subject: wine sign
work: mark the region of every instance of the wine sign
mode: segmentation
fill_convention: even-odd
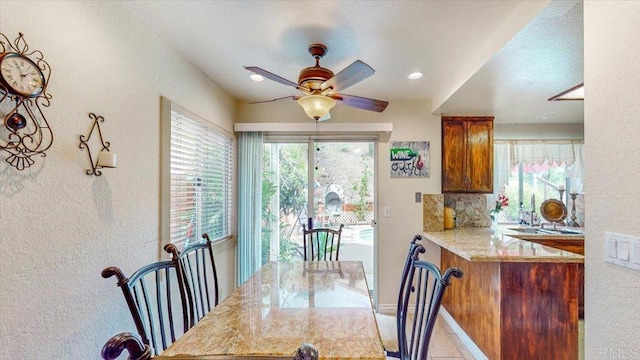
[[[429,157],[429,141],[393,141],[390,152],[391,172],[391,178],[401,178],[424,177],[429,178],[430,174]]]

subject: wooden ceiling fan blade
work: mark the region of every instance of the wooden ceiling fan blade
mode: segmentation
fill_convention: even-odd
[[[355,62],[348,66],[331,78],[325,81],[321,86],[321,90],[332,88],[334,92],[339,92],[357,83],[374,74],[375,70],[365,63],[357,59]]]
[[[298,96],[284,96],[286,97],[275,98],[275,99],[260,101],[250,102],[247,104],[257,104],[264,103],[273,102],[285,99],[289,99],[296,100],[300,97]]]
[[[294,82],[279,76],[261,68],[253,66],[244,66],[244,68],[257,74],[261,75],[266,78],[270,80],[274,81],[287,86],[291,86],[308,94],[308,89],[300,86]]]
[[[385,110],[389,103],[386,101],[379,100],[361,97],[351,95],[341,94],[335,94],[330,97],[342,104],[347,106],[370,111],[382,112]]]

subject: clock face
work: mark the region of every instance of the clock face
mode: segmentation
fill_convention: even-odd
[[[41,70],[30,59],[15,53],[9,53],[2,57],[0,61],[0,78],[12,94],[28,97],[37,97],[44,89],[45,80]]]

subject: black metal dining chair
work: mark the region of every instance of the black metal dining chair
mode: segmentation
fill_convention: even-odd
[[[399,328],[399,317],[396,315],[389,315],[376,313],[375,315],[386,356],[400,358],[399,339],[399,334],[397,329]],[[399,314],[402,310],[402,300],[404,296],[405,289],[410,289],[406,283],[411,265],[412,259],[414,255],[425,251],[424,247],[417,248],[417,241],[421,241],[422,239],[421,235],[415,235],[410,244],[402,271],[398,298],[397,303],[396,314]]]
[[[323,227],[319,228],[315,228],[307,230],[303,224],[303,253],[304,261],[339,261],[339,256],[341,236],[344,224],[340,224],[339,229],[335,229]]]
[[[150,360],[152,355],[150,346],[145,344],[135,335],[131,333],[126,332],[115,335],[108,340],[103,347],[101,353],[102,359],[107,360],[117,360],[124,350],[127,350],[129,354],[128,360]]]
[[[174,244],[169,244],[165,245],[165,250],[177,259],[180,263],[185,282],[188,286],[189,291],[188,298],[191,300],[188,305],[193,310],[191,314],[195,317],[190,320],[192,327],[219,303],[219,289],[217,271],[212,247],[212,243],[207,233],[202,235],[204,242],[191,244],[178,252]]]
[[[461,278],[464,274],[460,269],[453,267],[441,273],[439,268],[430,262],[419,260],[417,252],[424,252],[422,245],[417,244],[412,259],[401,304],[401,310],[398,315],[398,326],[400,359],[407,360],[428,360],[428,350],[431,337],[434,329],[444,293],[450,282],[451,277]]]
[[[105,268],[102,272],[102,278],[108,278],[116,275],[118,285],[121,289],[132,316],[138,333],[143,343],[150,346],[155,356],[164,350],[180,336],[190,328],[193,315],[187,303],[191,300],[187,298],[189,291],[177,258],[177,252],[172,260],[155,262],[144,266],[137,270],[128,279],[119,268],[114,266]]]

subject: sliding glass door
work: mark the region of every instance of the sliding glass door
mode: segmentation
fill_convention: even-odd
[[[273,260],[302,260],[302,226],[338,228],[343,223],[340,251],[340,260],[355,260],[363,262],[370,290],[374,287],[375,188],[374,184],[376,144],[375,139],[331,139],[287,138],[271,139],[266,137],[264,147],[264,167],[262,193],[263,206],[262,219],[262,262]]]

